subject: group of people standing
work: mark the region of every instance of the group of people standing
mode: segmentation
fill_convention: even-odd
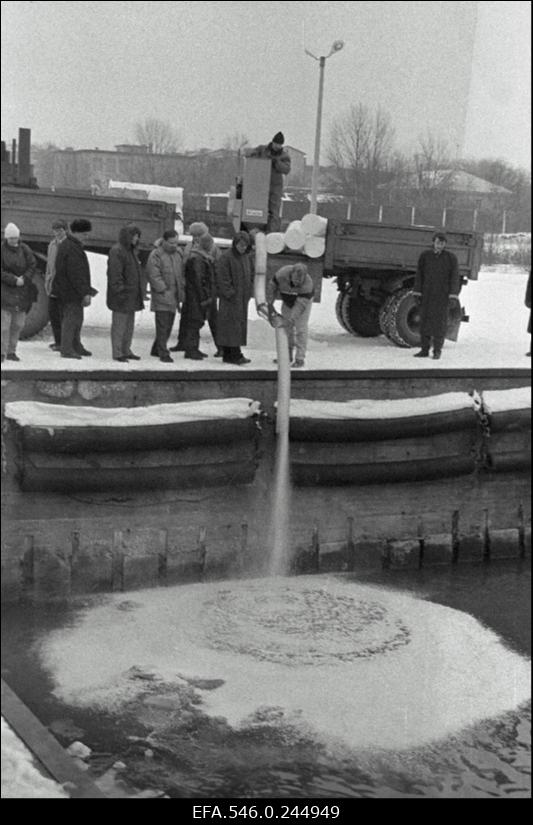
[[[247,232],[237,232],[230,249],[220,252],[204,223],[191,224],[191,241],[182,251],[176,230],[167,230],[154,246],[144,267],[139,256],[141,229],[130,223],[121,228],[117,242],[110,250],[107,265],[106,305],[111,311],[111,346],[113,359],[122,363],[142,359],[132,349],[136,313],[144,308],[149,284],[151,310],[155,320],[155,335],[150,354],[164,362],[172,363],[171,352],[182,351],[186,359],[201,360],[209,356],[200,350],[200,331],[207,321],[216,347],[215,357],[221,357],[224,362],[239,365],[250,363],[241,350],[247,343],[248,304],[253,292],[253,266],[251,258],[251,239]],[[89,262],[84,246],[92,229],[90,221],[78,218],[69,225],[59,218],[52,225],[53,238],[48,247],[45,289],[49,299],[49,312],[54,341],[50,346],[64,358],[80,359],[92,355],[81,342],[83,312],[97,292],[91,285]],[[29,247],[20,241],[20,231],[12,224],[6,226],[2,266],[2,357],[19,360],[14,352],[28,310],[38,294],[32,280],[37,267],[35,257]],[[10,281],[14,293],[10,309],[14,321],[4,316],[4,289]],[[180,317],[177,344],[170,348],[169,343],[177,313]],[[33,298],[29,295],[31,286],[35,291]]]
[[[204,223],[195,223],[190,228],[192,240],[182,252],[176,230],[167,230],[151,252],[144,271],[137,253],[140,237],[140,230],[132,224],[122,228],[118,243],[110,250],[107,272],[107,306],[112,312],[111,338],[114,359],[123,362],[140,359],[131,351],[135,313],[143,308],[147,282],[150,287],[151,310],[155,318],[155,336],[150,355],[170,364],[173,360],[170,353],[182,351],[185,359],[200,361],[209,356],[200,350],[200,331],[207,321],[216,349],[215,355],[227,363],[242,365],[250,362],[240,349],[247,343],[248,304],[253,292],[253,269],[250,256],[251,244],[247,233],[237,233],[230,249],[221,254]],[[180,317],[177,344],[170,348],[169,343],[177,313]]]
[[[166,363],[173,362],[171,352],[183,352],[186,359],[200,361],[209,356],[200,350],[200,331],[208,323],[216,350],[214,354],[226,363],[240,366],[250,363],[241,349],[247,344],[248,305],[253,293],[252,235],[245,231],[237,231],[230,248],[221,253],[204,223],[195,223],[190,226],[191,241],[182,252],[177,231],[168,229],[154,246],[144,267],[139,256],[141,229],[130,223],[121,228],[117,242],[108,253],[106,303],[111,312],[111,346],[113,359],[125,363],[142,359],[132,351],[136,312],[144,309],[148,283],[155,322],[155,335],[150,354]],[[64,358],[80,360],[93,354],[80,342],[85,310],[98,292],[92,287],[88,256],[84,248],[92,229],[90,220],[74,219],[69,225],[61,218],[52,224],[53,238],[48,247],[45,287],[49,300],[49,312],[54,341],[50,346]],[[433,246],[420,255],[413,291],[420,304],[421,330],[421,349],[415,356],[440,358],[446,333],[450,308],[458,309],[461,284],[457,258],[446,249],[447,237],[438,231],[433,238]],[[2,360],[20,361],[15,350],[29,310],[39,296],[34,278],[38,263],[30,247],[21,241],[18,227],[10,222],[5,228],[1,251],[2,263],[1,328]],[[267,300],[271,304],[279,298],[288,335],[291,364],[296,368],[304,366],[314,289],[313,282],[304,263],[282,266],[269,282]],[[169,343],[177,313],[181,316],[177,342],[173,347]],[[531,307],[530,275],[525,303]]]

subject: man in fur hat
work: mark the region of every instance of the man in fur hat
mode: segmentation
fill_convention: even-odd
[[[62,321],[61,326],[61,357],[80,360],[84,356],[92,355],[81,343],[81,333],[84,317],[84,308],[90,306],[92,297],[98,293],[91,285],[91,277],[89,261],[84,246],[92,229],[91,221],[79,217],[70,223],[70,231],[67,237],[58,248],[55,268],[54,291],[61,304]]]
[[[265,231],[270,232],[280,231],[280,214],[283,191],[283,176],[289,174],[291,170],[291,159],[284,147],[285,138],[282,132],[277,132],[270,143],[266,145],[260,145],[252,149],[244,150],[245,157],[267,158],[271,160],[271,172],[268,207],[268,219]]]

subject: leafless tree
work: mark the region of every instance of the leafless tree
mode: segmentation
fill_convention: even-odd
[[[235,132],[235,133],[226,136],[223,141],[222,148],[229,151],[233,151],[240,153],[245,147],[249,146],[250,141],[247,136],[242,133]]]
[[[452,159],[448,144],[443,140],[428,132],[423,136],[419,137],[417,149],[413,156],[414,177],[412,189],[416,195],[416,199],[421,205],[444,206],[449,198],[450,189],[456,169],[456,162]]]
[[[360,103],[351,106],[347,112],[334,120],[331,131],[328,149],[328,159],[335,168],[339,184],[346,195],[358,201],[374,202],[378,188],[387,169],[393,147],[395,134],[389,114],[380,108],[373,111],[368,107]]]
[[[183,145],[183,141],[180,133],[167,122],[154,118],[146,118],[144,121],[135,123],[135,138],[139,144],[147,146],[150,154],[170,154],[179,152]]]

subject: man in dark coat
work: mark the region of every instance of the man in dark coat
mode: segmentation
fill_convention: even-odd
[[[289,154],[284,149],[285,139],[283,133],[278,132],[269,144],[257,146],[253,149],[245,150],[244,155],[248,157],[266,158],[271,160],[271,172],[268,207],[268,220],[265,231],[269,233],[279,231],[280,227],[280,214],[283,191],[283,176],[289,174],[291,170],[291,160]]]
[[[137,251],[140,240],[141,232],[139,228],[130,223],[120,229],[118,243],[111,248],[108,258],[107,275],[107,306],[112,311],[111,338],[113,360],[124,362],[141,359],[131,351],[135,320],[135,312],[143,310],[145,287],[142,268]]]
[[[199,350],[200,336],[200,331],[208,317],[212,305],[216,298],[216,292],[214,263],[212,255],[212,239],[210,235],[204,235],[199,238],[197,245],[192,247],[185,265],[185,301],[183,305],[181,322],[183,339],[184,355],[185,359],[200,360],[207,356]]]
[[[36,271],[36,260],[30,247],[20,241],[20,231],[14,223],[8,223],[4,231],[4,239],[1,249],[1,360],[20,361],[16,351],[20,335],[25,325],[26,316],[37,296],[37,289],[33,282],[33,278]]]
[[[231,248],[222,254],[216,264],[217,291],[219,298],[219,306],[217,328],[217,345],[223,350],[223,362],[241,366],[251,362],[243,354],[241,349],[247,342],[248,305],[253,293],[253,268],[250,256],[251,242],[248,232],[241,231],[236,234]]]
[[[526,289],[525,302],[525,306],[531,310],[531,270],[530,270]],[[531,334],[531,311],[530,313],[527,331]],[[529,350],[526,354],[526,356],[531,357],[531,346]]]
[[[436,233],[433,237],[433,248],[422,253],[419,258],[413,293],[420,299],[421,333],[421,349],[414,357],[428,357],[431,345],[433,342],[433,358],[440,359],[448,323],[448,309],[457,303],[461,284],[457,259],[454,254],[445,249],[448,237],[443,233]]]
[[[185,265],[193,248],[197,248],[201,237],[208,236],[211,240],[211,249],[209,253],[215,265],[221,253],[209,232],[208,226],[202,222],[193,222],[188,229],[191,236],[191,240],[185,247],[183,251],[183,260]],[[213,341],[216,346],[216,339],[218,307],[216,297],[209,309],[207,316],[207,321],[212,335]],[[185,347],[183,342],[184,330],[183,319],[180,319],[180,324],[176,346],[170,348],[170,351],[184,351]],[[217,345],[215,357],[222,357],[222,352]]]
[[[80,360],[82,356],[91,356],[90,352],[83,347],[80,336],[83,324],[84,308],[90,305],[92,296],[98,293],[91,286],[90,268],[88,257],[83,247],[92,229],[91,221],[81,218],[71,221],[69,234],[59,247],[56,259],[54,286],[55,293],[61,304],[62,321],[61,328],[61,357]]]

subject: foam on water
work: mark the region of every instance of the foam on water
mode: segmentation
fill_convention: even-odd
[[[529,663],[505,647],[497,636],[469,615],[413,596],[355,583],[341,577],[308,576],[295,579],[278,578],[179,587],[135,593],[128,610],[119,609],[125,598],[120,594],[109,597],[105,604],[84,610],[77,626],[53,632],[42,645],[41,655],[56,684],[55,693],[62,701],[80,706],[119,709],[124,702],[137,696],[146,686],[129,672],[134,666],[149,670],[165,681],[179,684],[182,677],[223,680],[216,690],[200,691],[206,713],[225,717],[233,727],[247,722],[262,708],[280,708],[286,721],[297,721],[324,742],[355,748],[413,748],[456,733],[469,725],[518,707],[529,698]]]

